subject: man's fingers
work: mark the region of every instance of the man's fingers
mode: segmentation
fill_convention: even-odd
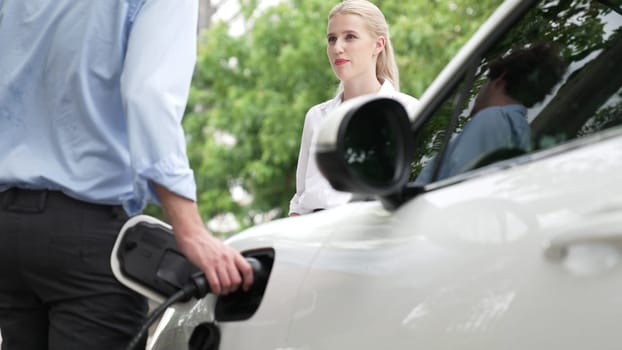
[[[230,265],[229,263],[228,265],[228,269],[229,277],[231,282],[231,286],[230,290],[231,292],[235,291],[239,288],[242,281],[242,278],[235,264],[234,265],[235,257]]]
[[[228,265],[230,264],[220,264],[218,270],[218,275],[220,279],[222,294],[225,295],[229,293],[233,290],[234,290],[231,279],[229,275],[229,270]]]
[[[221,289],[220,281],[215,271],[215,269],[211,268],[210,270],[206,272],[204,271],[212,292],[216,295],[217,295],[221,294],[222,290]]]
[[[237,269],[242,277],[243,283],[243,288],[246,292],[250,287],[254,280],[253,272],[250,264],[240,255],[238,255],[235,260],[235,264]]]
[[[216,295],[225,295],[235,291],[243,284],[243,289],[248,290],[253,282],[253,274],[251,266],[243,257],[240,253],[233,248],[221,245],[224,250],[210,259],[202,261],[203,270],[210,286],[211,291]]]

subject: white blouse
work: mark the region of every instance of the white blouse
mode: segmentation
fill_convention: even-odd
[[[326,209],[347,203],[352,197],[351,193],[338,191],[333,188],[320,172],[315,159],[312,142],[318,129],[328,114],[341,104],[342,93],[334,98],[314,106],[307,112],[303,129],[296,174],[296,192],[290,202],[289,213],[308,214],[317,209]],[[397,91],[389,81],[385,81],[377,95],[390,97],[395,99],[403,104],[407,111],[412,111],[418,100],[411,96]]]

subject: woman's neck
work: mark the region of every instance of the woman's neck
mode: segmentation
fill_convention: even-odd
[[[380,91],[382,85],[378,80],[374,78],[373,80],[367,80],[363,82],[359,81],[352,81],[343,83],[344,90],[343,91],[343,101],[356,97],[368,94],[372,94],[376,93]]]

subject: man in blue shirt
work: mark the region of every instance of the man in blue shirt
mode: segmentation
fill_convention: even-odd
[[[501,150],[528,151],[530,146],[530,128],[527,119],[527,109],[541,101],[560,80],[566,69],[566,65],[557,48],[549,43],[537,43],[524,48],[517,49],[491,62],[488,67],[487,81],[481,88],[476,98],[470,114],[471,118],[465,125],[461,133],[451,140],[440,168],[436,180],[440,180],[460,173],[470,169],[480,160],[492,152]],[[433,158],[424,168],[417,178],[417,182],[424,183],[432,181],[432,172],[438,158]]]
[[[0,209],[0,325],[4,349],[122,349],[140,327],[146,312],[146,300],[116,282],[108,262],[116,236],[128,216],[140,213],[148,202],[160,204],[173,228],[179,245],[189,259],[204,271],[214,292],[225,295],[241,286],[247,289],[252,282],[252,269],[239,253],[208,232],[197,210],[195,180],[186,155],[184,135],[181,125],[196,57],[197,0],[126,0],[122,1],[84,0],[0,0]]]

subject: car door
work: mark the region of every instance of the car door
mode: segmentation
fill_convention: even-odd
[[[412,199],[400,204],[393,213],[369,203],[355,205],[378,207],[364,220],[342,221],[314,259],[302,285],[294,307],[287,342],[291,349],[402,349],[420,347],[435,349],[620,349],[618,326],[622,318],[622,186],[622,68],[622,10],[619,4],[605,1],[543,1],[523,2],[507,12],[470,42],[421,99],[423,105],[414,118],[415,158],[412,164]],[[527,109],[530,135],[528,147],[519,152],[492,152],[479,155],[455,172],[443,175],[441,170],[452,144],[472,119],[470,112],[492,59],[543,40],[556,44],[569,66],[544,100]],[[416,181],[425,167],[432,167],[426,182]]]

